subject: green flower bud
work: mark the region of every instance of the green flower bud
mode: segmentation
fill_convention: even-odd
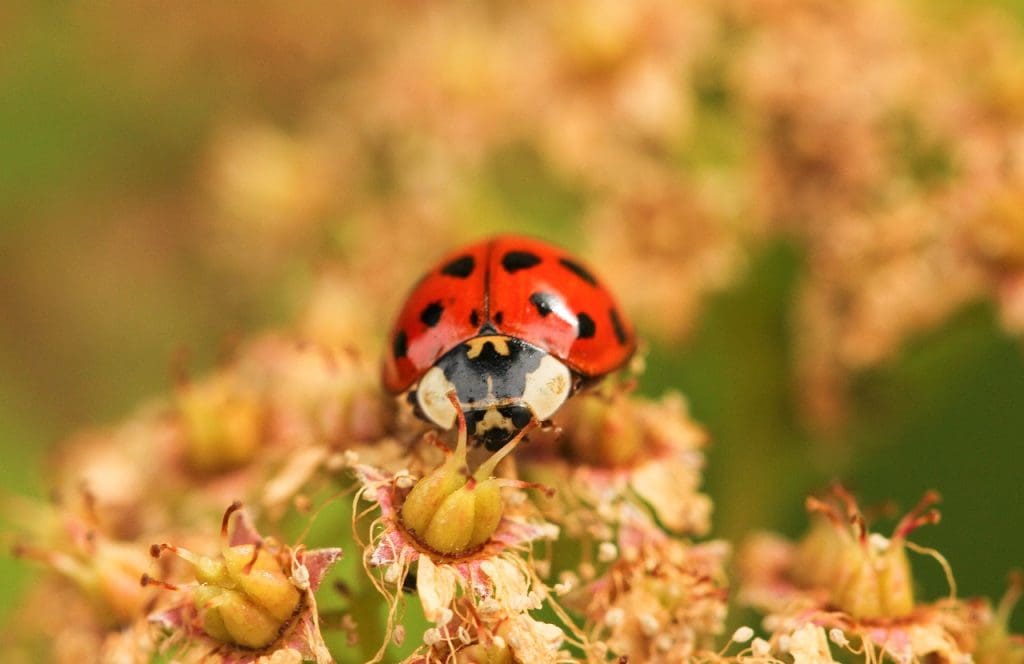
[[[467,546],[472,549],[485,544],[496,531],[503,515],[503,504],[501,496],[501,488],[497,480],[491,479],[477,484],[473,491],[474,497],[474,509],[473,530]]]
[[[186,456],[190,465],[199,472],[219,472],[246,464],[253,458],[264,438],[265,420],[265,407],[256,396],[235,384],[232,379],[226,375],[214,377],[200,384],[184,384],[177,393],[177,407],[185,443]]]
[[[251,648],[263,648],[274,642],[301,608],[303,595],[285,568],[288,559],[286,555],[279,556],[257,544],[227,545],[227,526],[229,517],[242,506],[236,502],[226,513],[222,528],[225,544],[219,557],[201,556],[177,546],[165,544],[152,546],[151,555],[158,557],[162,551],[170,551],[192,565],[198,585],[194,588],[192,600],[206,634],[223,643]],[[143,585],[154,583],[176,590],[174,586],[147,576],[143,576]]]
[[[453,456],[444,464],[417,482],[402,506],[402,517],[405,527],[415,533],[425,533],[433,516],[446,498],[465,485],[466,479]]]
[[[461,553],[467,549],[474,530],[475,506],[475,491],[466,486],[464,486],[448,496],[436,510],[423,534],[423,540],[433,549],[441,553],[452,554]]]
[[[513,450],[520,438],[513,439],[479,467],[471,478],[466,475],[467,441],[464,418],[459,412],[459,436],[456,451],[439,467],[418,481],[405,499],[401,511],[403,525],[419,542],[432,550],[445,555],[461,555],[484,545],[495,533],[501,521],[503,510],[500,481],[491,476],[498,463]]]
[[[918,526],[938,522],[938,512],[928,509],[938,498],[933,494],[927,494],[918,506],[902,519],[891,538],[869,532],[863,518],[852,497],[842,487],[834,487],[834,503],[809,498],[808,507],[825,518],[818,519],[798,549],[792,577],[805,587],[825,587],[831,592],[833,604],[857,619],[898,618],[911,614],[914,609],[913,578],[906,552],[906,536]]]
[[[609,395],[596,394],[583,396],[568,404],[559,415],[559,423],[567,433],[566,441],[573,458],[587,465],[609,468],[627,466],[635,461],[644,448],[644,433],[626,399],[620,392]]]
[[[487,645],[475,644],[460,649],[455,656],[455,664],[514,664],[511,652],[507,645],[500,640]]]
[[[256,605],[243,593],[214,586],[202,586],[195,591],[195,602],[201,616],[204,630],[213,638],[223,642],[250,648],[262,648],[273,642],[281,630],[282,623]]]
[[[223,563],[202,557],[196,561],[197,578],[201,583],[195,594],[195,605],[203,620],[204,630],[213,637],[224,642],[254,648],[266,646],[274,640],[299,606],[302,596],[274,556],[266,551],[247,544],[228,548],[223,553]]]

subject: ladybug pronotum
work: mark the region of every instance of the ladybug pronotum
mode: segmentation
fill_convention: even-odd
[[[394,394],[405,394],[419,416],[447,431],[456,423],[456,407],[448,395],[453,391],[465,415],[469,436],[493,450],[499,449],[531,422],[548,420],[573,393],[626,363],[636,347],[633,329],[611,295],[591,270],[565,251],[539,240],[517,236],[499,236],[462,248],[448,255],[422,278],[405,302],[391,333],[383,369],[384,386]]]

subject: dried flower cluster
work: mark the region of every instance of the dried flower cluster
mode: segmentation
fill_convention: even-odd
[[[839,486],[825,499],[808,499],[814,527],[798,545],[767,535],[750,540],[740,556],[740,599],[765,613],[764,638],[743,627],[722,645],[729,603],[728,542],[690,540],[710,528],[711,499],[699,492],[705,437],[677,394],[653,402],[633,395],[615,379],[570,401],[546,430],[534,430],[487,459],[468,447],[463,424],[453,449],[376,387],[372,365],[351,352],[336,353],[315,341],[273,336],[255,340],[208,378],[181,383],[173,397],[147,406],[119,427],[72,440],[54,470],[62,497],[50,506],[17,501],[8,507],[26,523],[19,552],[57,573],[31,591],[15,625],[24,646],[55,635],[46,652],[55,661],[151,661],[159,655],[177,661],[269,662],[327,661],[492,662],[832,662],[832,647],[861,655],[868,661],[1009,662],[1024,658],[1024,644],[1004,628],[1020,583],[996,611],[982,600],[918,601],[907,551],[912,530],[938,520],[930,495],[886,537],[870,532],[853,498]],[[318,529],[315,514],[339,502],[352,503],[351,521]],[[275,534],[305,527],[305,537],[262,537],[252,526],[251,513]],[[359,562],[326,577],[342,554]],[[302,545],[307,535],[329,545],[312,549]],[[427,623],[406,620],[414,604]],[[216,535],[217,514],[234,498],[230,506]],[[66,616],[56,621],[51,607],[57,602]]]
[[[362,643],[358,624],[384,620],[377,632],[406,645],[409,661],[599,661],[643,647],[654,658],[708,651],[726,616],[725,544],[696,544],[668,535],[707,532],[711,500],[698,493],[703,437],[677,396],[653,403],[630,396],[621,385],[577,397],[549,430],[535,432],[519,451],[515,441],[482,462],[468,445],[463,424],[454,451],[375,386],[375,367],[350,352],[333,352],[318,343],[271,336],[245,345],[231,362],[204,379],[181,381],[172,398],[149,405],[121,426],[70,441],[54,470],[62,495],[54,505],[11,504],[27,526],[20,553],[39,560],[64,579],[40,586],[28,597],[17,628],[25,635],[49,633],[53,599],[86,613],[52,645],[56,661],[107,660],[146,661],[160,652],[183,661],[218,658],[226,662],[384,658],[388,642]],[[354,498],[352,521],[335,532],[312,531],[333,546],[309,550],[298,540],[262,537],[252,526],[251,513],[276,532],[314,520],[315,511]],[[354,587],[370,585],[375,593],[343,606],[336,620],[321,619],[314,594],[330,566],[343,552],[364,564],[349,567],[333,588],[345,599]],[[399,619],[414,601],[432,626],[415,635]],[[329,624],[353,649],[329,650],[321,633]],[[224,515],[219,539],[211,526],[226,503],[239,498]]]

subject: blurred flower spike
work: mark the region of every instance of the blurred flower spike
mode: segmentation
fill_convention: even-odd
[[[176,585],[143,574],[141,586],[155,585],[180,593],[180,597],[171,607],[153,613],[148,619],[169,633],[161,647],[170,648],[183,645],[186,652],[198,651],[200,659],[215,653],[224,663],[243,664],[273,657],[273,661],[315,661],[319,664],[333,661],[321,635],[314,592],[320,584],[331,565],[341,557],[342,549],[334,548],[312,550],[284,547],[258,534],[240,503],[235,502],[225,512],[221,528],[222,549],[219,557],[202,556],[172,544],[152,545],[151,556],[159,559],[163,552],[171,552],[194,567],[195,583]]]

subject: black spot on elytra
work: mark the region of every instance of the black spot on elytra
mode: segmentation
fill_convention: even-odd
[[[503,324],[503,312],[499,311],[494,314],[494,322],[499,325]]]
[[[530,297],[530,302],[534,305],[541,316],[545,317],[551,313],[553,309],[560,304],[559,300],[556,296],[549,293],[541,292],[535,292]]]
[[[592,338],[596,331],[596,327],[594,321],[588,314],[582,312],[577,315],[578,325],[578,338]]]
[[[393,353],[396,358],[405,357],[407,352],[407,338],[404,331],[399,331],[396,335],[393,344]]]
[[[479,325],[479,315],[476,309],[471,311],[470,318],[470,325],[475,328]]]
[[[439,300],[431,303],[420,312],[420,319],[426,326],[431,327],[437,325],[443,313],[444,308]]]
[[[475,267],[475,261],[472,255],[466,255],[455,259],[446,264],[441,270],[442,274],[459,278],[464,279],[471,275]]]
[[[519,270],[527,269],[533,267],[541,262],[541,258],[534,253],[523,251],[510,251],[505,254],[502,259],[502,265],[508,273],[513,273]]]
[[[620,318],[616,309],[613,308],[609,310],[609,315],[613,330],[617,340],[620,345],[624,345],[626,342],[626,334]]]
[[[564,267],[591,285],[597,286],[597,281],[593,274],[580,264],[568,258],[559,258],[559,263]]]

